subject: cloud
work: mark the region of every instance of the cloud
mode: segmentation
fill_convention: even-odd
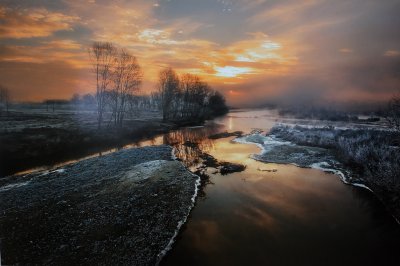
[[[385,50],[384,56],[391,57],[395,57],[400,56],[400,52],[396,50],[387,50],[386,52]]]
[[[72,31],[72,24],[78,21],[79,17],[66,15],[59,12],[51,12],[44,8],[24,9],[20,10],[3,7],[0,7],[0,38],[5,39],[18,39],[49,36],[58,31],[65,30]]]
[[[26,46],[22,45],[16,46],[0,46],[2,52],[0,52],[0,62],[40,63],[46,63],[58,61],[59,62],[64,62],[76,68],[88,68],[89,62],[88,54],[85,48],[79,44],[71,40],[55,40],[51,41],[45,41],[33,46]]]
[[[144,29],[144,30],[138,33],[138,36],[139,40],[149,43],[153,44],[170,45],[184,45],[188,43],[185,41],[180,41],[174,40],[170,38],[171,33],[168,32],[163,30],[151,29]]]

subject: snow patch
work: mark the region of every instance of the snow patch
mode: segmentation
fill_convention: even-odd
[[[62,168],[61,169],[57,169],[53,171],[49,172],[52,173],[64,173],[66,170]]]
[[[45,176],[49,174],[56,173],[62,173],[66,172],[66,170],[62,168],[58,168],[60,169],[51,170],[53,171],[47,170],[42,172],[42,174],[38,175],[38,177]]]
[[[365,185],[360,183],[351,183],[351,185],[358,187],[359,187],[369,190],[371,192],[372,192],[374,191]]]
[[[348,185],[350,185],[366,189],[371,192],[373,192],[374,191],[364,184],[360,183],[357,183],[349,181],[345,174],[341,171],[333,168],[331,168],[330,164],[326,162],[318,162],[320,163],[315,163],[309,166],[312,168],[321,170],[327,172],[332,173],[339,176],[342,182]]]
[[[233,141],[240,143],[250,144],[271,145],[275,146],[280,145],[294,145],[291,141],[286,141],[276,138],[276,136],[272,135],[265,136],[257,133],[256,134],[244,135],[246,136],[235,138]]]
[[[272,150],[274,147],[283,145],[287,145],[294,146],[292,142],[281,140],[275,137],[274,135],[264,136],[258,133],[247,135],[246,135],[242,137],[238,137],[232,140],[235,142],[243,144],[251,144],[256,145],[261,149],[261,153],[259,155],[265,154],[266,153]],[[251,157],[254,159],[253,155]]]
[[[0,192],[7,191],[12,189],[21,187],[29,184],[31,182],[29,181],[25,181],[27,182],[22,182],[11,184],[10,184],[0,187]]]
[[[136,165],[130,170],[126,172],[124,176],[125,180],[127,180],[135,182],[145,180],[152,176],[154,172],[160,169],[167,161],[165,160],[153,160],[155,161],[150,161],[146,162]]]
[[[176,148],[174,147],[172,147],[171,153],[171,157],[173,160],[177,160],[176,152]]]
[[[332,168],[330,164],[327,162],[319,162],[310,165],[310,168],[321,170],[325,172],[333,173],[334,174],[339,176],[343,183],[347,184],[351,184],[346,177],[346,176],[342,171]]]

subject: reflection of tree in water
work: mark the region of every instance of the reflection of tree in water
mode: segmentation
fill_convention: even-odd
[[[213,141],[207,137],[216,133],[221,126],[214,124],[200,128],[183,128],[183,129],[165,134],[163,138],[163,144],[172,145],[175,149],[175,154],[178,158],[182,160],[184,164],[188,167],[193,166],[200,163],[200,156],[204,153],[209,152],[213,147]]]
[[[198,197],[205,197],[204,187],[210,183],[210,178],[205,172],[205,168],[203,164],[204,157],[213,147],[214,140],[208,138],[209,136],[214,134],[220,130],[223,126],[216,124],[211,124],[200,128],[185,128],[165,134],[163,137],[163,144],[169,145],[174,147],[175,155],[177,158],[181,159],[185,166],[189,168],[193,167],[197,168],[191,170],[200,177],[200,187],[198,193]]]
[[[198,192],[198,197],[205,197],[205,192],[204,188],[209,184],[212,184],[209,174],[206,172],[209,167],[216,169],[215,173],[226,174],[243,171],[245,169],[245,165],[219,161],[209,154],[213,148],[215,139],[210,139],[209,136],[214,135],[219,132],[223,126],[216,124],[212,124],[201,128],[185,128],[172,132],[168,133],[163,136],[163,144],[169,145],[174,147],[176,157],[182,160],[186,167],[190,168],[193,173],[200,177],[200,186]]]

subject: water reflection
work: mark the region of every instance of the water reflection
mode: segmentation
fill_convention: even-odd
[[[400,255],[397,250],[400,243],[400,234],[399,227],[372,194],[344,185],[337,176],[313,169],[304,169],[289,165],[266,164],[252,160],[248,155],[259,152],[258,146],[233,143],[230,138],[216,140],[207,148],[207,152],[218,159],[247,165],[246,171],[225,176],[208,171],[212,182],[216,185],[206,187],[205,192],[207,196],[204,200],[198,201],[185,228],[181,233],[173,249],[161,264],[165,265],[364,265],[400,265]],[[230,131],[237,130],[248,132],[255,128],[262,128],[267,131],[274,123],[275,119],[267,114],[247,112],[231,114],[217,122],[224,123]],[[276,172],[258,171],[266,168],[277,169]]]
[[[163,142],[161,143],[174,147],[176,157],[182,160],[183,163],[188,167],[189,167],[199,164],[199,159],[201,154],[206,153],[213,149],[214,141],[207,137],[218,132],[224,127],[218,124],[213,123],[209,123],[203,127],[189,128],[185,128],[165,134],[162,138]]]

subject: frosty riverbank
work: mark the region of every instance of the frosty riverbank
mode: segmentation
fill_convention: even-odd
[[[2,241],[2,254],[3,264],[24,264],[28,263],[62,265],[80,264],[119,265],[154,265],[175,234],[177,227],[187,216],[193,204],[193,197],[197,190],[197,177],[192,174],[179,162],[173,160],[171,156],[172,148],[167,146],[153,146],[144,148],[122,150],[105,156],[88,159],[50,171],[29,174],[24,176],[15,176],[1,179],[0,188],[0,229]]]
[[[320,127],[310,126],[286,125],[278,124],[273,127],[270,132],[265,135],[258,132],[237,139],[237,142],[257,144],[262,150],[261,154],[253,155],[254,159],[264,162],[286,164],[292,164],[302,167],[310,167],[337,174],[344,183],[365,188],[373,192],[385,205],[396,219],[396,221],[400,221],[399,192],[399,185],[398,178],[400,161],[398,141],[398,133],[388,130],[372,128],[359,128],[324,126]]]

